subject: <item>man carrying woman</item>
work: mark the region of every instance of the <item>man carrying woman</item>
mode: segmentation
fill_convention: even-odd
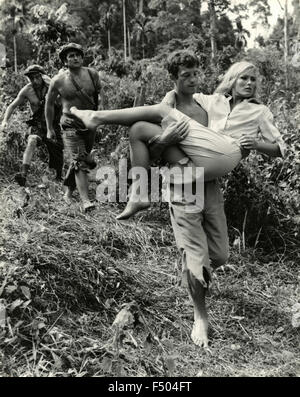
[[[168,93],[161,104],[136,108],[97,112],[79,111],[75,108],[71,108],[71,113],[82,120],[86,126],[94,127],[100,124],[117,124],[132,125],[129,133],[130,138],[132,165],[148,167],[150,163],[150,154],[162,154],[163,158],[172,165],[181,167],[192,166],[204,167],[204,208],[198,208],[194,203],[170,202],[171,220],[178,248],[181,251],[184,271],[194,306],[194,324],[191,336],[196,345],[208,347],[208,318],[205,303],[205,298],[211,271],[225,263],[228,257],[228,234],[222,194],[217,179],[234,169],[243,156],[245,150],[255,150],[271,156],[284,155],[284,144],[279,132],[273,124],[272,114],[267,107],[259,103],[256,98],[257,78],[256,68],[251,63],[245,62],[236,63],[228,70],[214,95],[196,94],[199,76],[199,61],[195,55],[185,51],[180,51],[171,55],[168,62],[168,71],[175,84],[176,91]],[[134,187],[127,206],[119,219],[129,217],[135,212],[150,205],[146,197],[135,197]],[[179,145],[167,146],[177,140]],[[158,123],[163,124],[164,132]],[[174,140],[170,139],[173,133]]]

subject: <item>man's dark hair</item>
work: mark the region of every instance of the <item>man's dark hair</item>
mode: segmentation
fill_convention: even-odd
[[[181,50],[183,51],[177,51],[171,54],[168,59],[167,62],[166,67],[170,75],[174,78],[178,78],[178,73],[180,65],[181,66],[188,68],[197,67],[199,67],[200,63],[198,58],[195,54],[191,52],[186,50]]]

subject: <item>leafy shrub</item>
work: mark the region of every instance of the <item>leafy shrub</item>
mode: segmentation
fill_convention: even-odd
[[[29,82],[23,74],[24,69],[20,69],[18,73],[15,73],[10,67],[5,69],[0,69],[0,102],[4,105],[8,105],[17,95],[20,90],[24,85]],[[2,112],[6,109],[2,108]]]
[[[287,152],[285,158],[269,159],[260,155],[251,155],[224,181],[225,193],[225,206],[232,237],[236,236],[237,231],[249,245],[264,248],[267,252],[281,254],[289,249],[292,254],[297,246],[299,237],[300,185],[299,177],[300,165],[300,144],[292,111],[287,112],[288,123],[280,110],[285,101],[281,100],[273,110],[276,115],[277,126],[282,133],[287,146]]]

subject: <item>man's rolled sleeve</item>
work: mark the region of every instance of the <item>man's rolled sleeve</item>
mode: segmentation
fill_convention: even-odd
[[[274,119],[273,115],[270,110],[266,107],[259,119],[259,126],[262,136],[263,140],[270,143],[277,143],[279,147],[282,157],[286,156],[285,155],[286,150],[286,146],[284,142],[280,133],[274,124]]]
[[[173,108],[176,107],[176,91],[174,90],[170,90],[172,91],[167,92],[163,99],[162,98],[161,104],[164,104],[169,106]]]
[[[200,93],[195,93],[193,96],[193,97],[202,107],[205,111],[208,111],[213,100],[215,100],[215,96],[213,95],[207,95]]]

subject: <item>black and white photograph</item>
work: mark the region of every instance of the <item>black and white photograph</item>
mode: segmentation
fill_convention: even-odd
[[[208,378],[300,378],[300,0],[0,0],[0,378],[100,378],[105,382],[102,391],[141,394],[147,392],[194,392]]]

